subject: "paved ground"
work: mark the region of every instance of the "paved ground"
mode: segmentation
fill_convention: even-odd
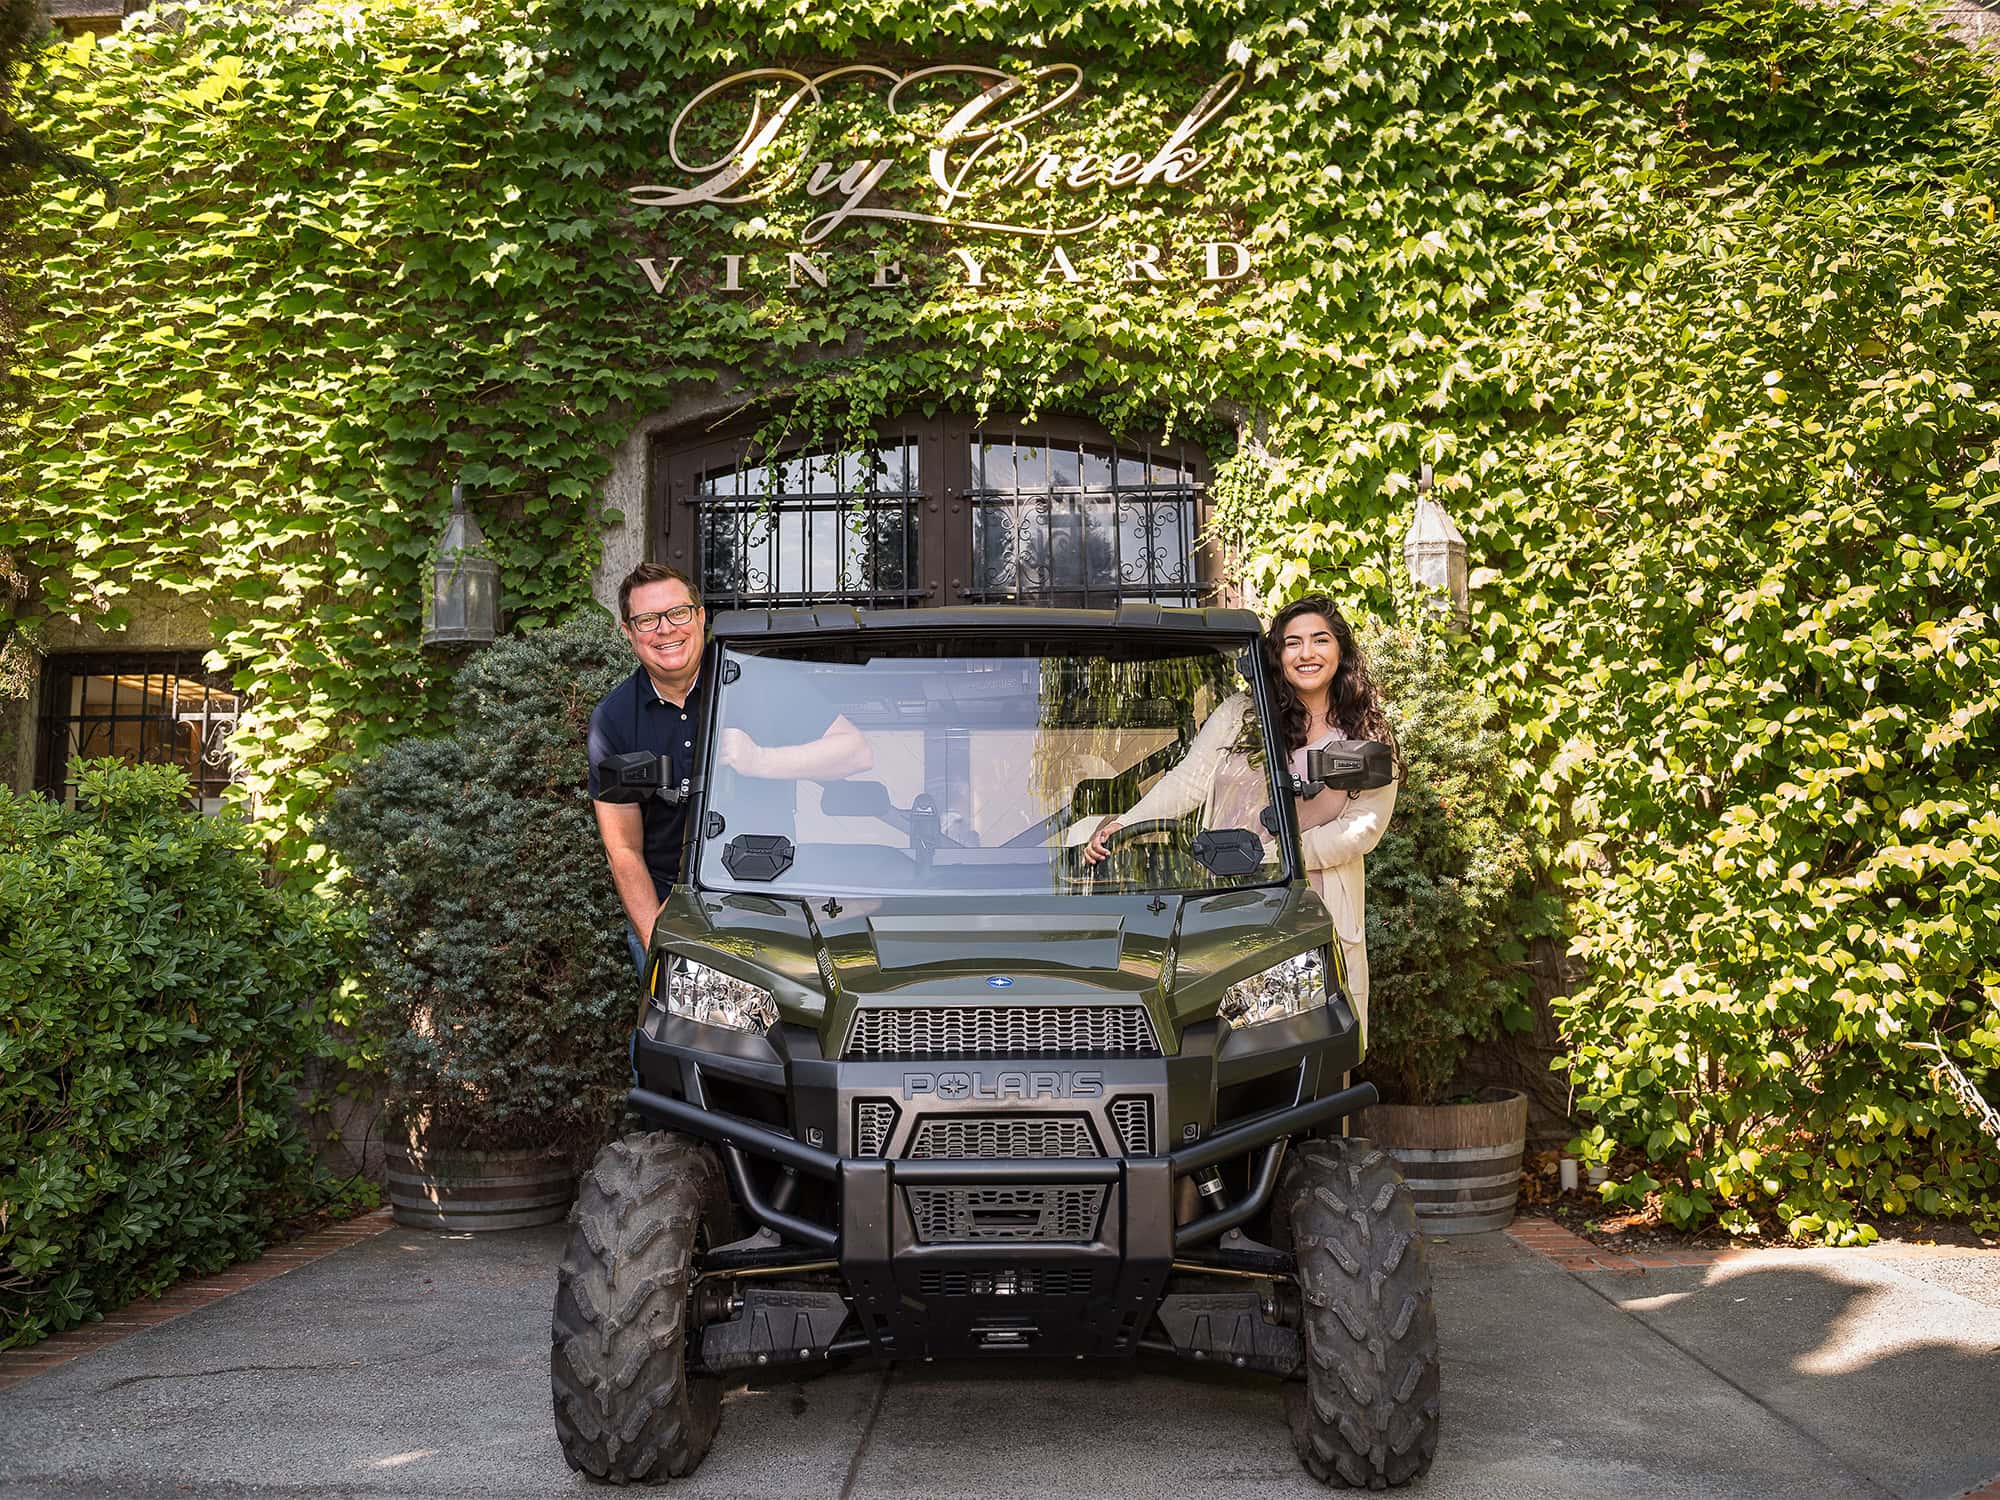
[[[1957,1497],[2000,1474],[2000,1253],[1764,1252],[1705,1267],[1576,1273],[1502,1235],[1433,1246],[1445,1359],[1445,1428],[1435,1469],[1411,1494],[1440,1497],[1574,1496]],[[564,1466],[551,1433],[546,1372],[548,1307],[560,1229],[455,1238],[395,1228],[0,1391],[0,1497],[597,1496]],[[697,1476],[671,1492],[692,1497],[1082,1497],[1150,1494],[1267,1500],[1322,1494],[1291,1457],[1276,1385],[1149,1363],[1132,1372],[1045,1365],[861,1369],[734,1394],[716,1448]]]

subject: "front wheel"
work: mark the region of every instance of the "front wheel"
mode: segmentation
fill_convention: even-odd
[[[720,1389],[716,1380],[690,1377],[687,1367],[690,1291],[698,1247],[727,1220],[728,1203],[721,1166],[713,1149],[675,1133],[634,1133],[604,1147],[583,1179],[571,1217],[572,1235],[560,1265],[552,1328],[551,1374],[557,1435],[570,1468],[607,1483],[657,1483],[693,1472],[707,1452],[719,1423]]]
[[[1378,1489],[1405,1484],[1426,1472],[1435,1452],[1439,1419],[1439,1358],[1430,1274],[1412,1196],[1393,1159],[1364,1139],[1300,1141],[1280,1188],[1277,1221],[1295,1256],[1302,1299],[1306,1359],[1305,1389],[1295,1396],[1292,1425],[1295,1445],[1306,1468],[1323,1483]]]

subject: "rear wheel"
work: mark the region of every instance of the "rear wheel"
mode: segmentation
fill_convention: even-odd
[[[613,1483],[654,1483],[692,1473],[707,1452],[719,1423],[720,1383],[688,1375],[690,1293],[697,1252],[703,1244],[720,1242],[729,1208],[721,1166],[713,1150],[678,1134],[635,1133],[604,1147],[584,1177],[571,1218],[572,1236],[560,1266],[552,1329],[551,1377],[557,1433],[568,1464],[592,1478]]]
[[[1405,1484],[1426,1472],[1435,1451],[1439,1418],[1439,1362],[1431,1281],[1413,1198],[1393,1159],[1364,1139],[1299,1141],[1278,1195],[1276,1228],[1296,1257],[1302,1302],[1306,1366],[1304,1390],[1293,1389],[1292,1425],[1295,1445],[1307,1469],[1323,1483],[1378,1489]]]

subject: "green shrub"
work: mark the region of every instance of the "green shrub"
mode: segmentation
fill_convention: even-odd
[[[1522,810],[1552,845],[1583,985],[1557,1009],[1589,1158],[1614,1162],[1613,1200],[1656,1203],[1673,1224],[1782,1225],[1803,1239],[1866,1240],[1882,1215],[2000,1216],[2000,1151],[1936,1085],[1919,1043],[1935,1033],[1990,1100],[2000,1096],[2000,828],[1993,807],[2000,743],[2000,222],[2000,121],[1992,75],[1934,33],[1868,8],[1716,0],[1632,17],[1626,87],[1586,88],[1575,108],[1596,124],[1547,154],[1547,177],[1514,203],[1535,236],[1513,244],[1471,331],[1445,328],[1432,347],[1461,366],[1441,381],[1413,357],[1399,366],[1430,410],[1375,403],[1319,381],[1268,423],[1272,465],[1245,459],[1233,484],[1257,586],[1280,593],[1302,574],[1340,579],[1366,603],[1371,518],[1406,494],[1420,446],[1466,539],[1474,581],[1469,664],[1506,713]]]
[[[1640,1161],[1609,1187],[1615,1201],[1657,1200],[1672,1223],[1780,1224],[1802,1238],[1870,1239],[1870,1219],[1916,1212],[1993,1221],[2000,1212],[2000,1151],[1936,1085],[1917,1042],[1937,1034],[1991,1098],[2000,1082],[2000,827],[1994,794],[2000,757],[2000,566],[2000,238],[1990,200],[2000,163],[1989,79],[1942,140],[1926,121],[1919,45],[1849,47],[1858,12],[1821,10],[1788,19],[1753,61],[1697,82],[1711,109],[1767,72],[1839,107],[1834,136],[1814,125],[1783,145],[1815,155],[1843,135],[1851,158],[1756,181],[1780,121],[1768,113],[1721,178],[1712,155],[1676,148],[1637,193],[1553,205],[1555,265],[1517,357],[1566,422],[1526,459],[1519,486],[1496,484],[1481,520],[1503,579],[1481,594],[1488,647],[1521,676],[1512,702],[1543,738],[1541,787],[1572,821],[1566,872],[1587,984],[1560,1009],[1590,1157]]]
[[[317,1008],[338,980],[338,936],[308,896],[268,886],[254,840],[240,821],[189,811],[186,775],[174,767],[79,762],[76,808],[0,789],[0,1348],[24,1345],[169,1285],[187,1271],[214,1271],[255,1251],[276,1224],[303,1211],[317,1192],[310,1153],[292,1119],[292,1084],[321,1037]]]
[[[1441,642],[1410,629],[1367,631],[1362,644],[1395,726],[1407,769],[1393,818],[1366,866],[1370,990],[1368,1060],[1363,1071],[1391,1102],[1438,1103],[1471,1045],[1491,1035],[1511,1008],[1524,1005],[1526,929],[1534,914],[1528,898],[1531,847],[1517,817],[1509,817],[1508,739],[1492,702],[1473,691]]]
[[[623,938],[624,922],[586,793],[588,719],[597,699],[633,667],[629,652],[601,612],[591,611],[564,626],[507,637],[475,656],[456,679],[455,731],[446,737],[398,742],[375,759],[338,795],[322,833],[344,863],[369,914],[360,973],[363,1025],[383,1037],[395,1115],[432,1145],[495,1149],[554,1143],[582,1149],[610,1128],[628,1079],[627,1045],[639,995]]]

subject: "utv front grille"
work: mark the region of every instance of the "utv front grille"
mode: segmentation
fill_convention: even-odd
[[[922,1243],[1033,1242],[1088,1241],[1095,1236],[1108,1190],[1102,1185],[1053,1185],[997,1188],[913,1187],[905,1189],[918,1240]]]
[[[879,1157],[884,1154],[899,1113],[896,1105],[891,1101],[879,1099],[866,1099],[855,1102],[855,1155],[866,1157]]]
[[[967,1159],[1050,1158],[1095,1158],[1101,1154],[1089,1125],[1082,1116],[1000,1116],[988,1117],[932,1116],[919,1119],[907,1156],[914,1158]]]
[[[859,1059],[1079,1056],[1157,1056],[1161,1048],[1145,1007],[1134,1005],[874,1007],[856,1011],[843,1056]]]
[[[1003,1297],[1007,1296],[1086,1297],[1096,1292],[1094,1272],[1075,1268],[1026,1268],[1010,1267],[965,1271],[926,1269],[920,1275],[920,1291],[925,1297]]]
[[[1112,1101],[1107,1109],[1113,1125],[1120,1138],[1127,1156],[1151,1156],[1153,1151],[1152,1100],[1145,1096],[1122,1096]]]

